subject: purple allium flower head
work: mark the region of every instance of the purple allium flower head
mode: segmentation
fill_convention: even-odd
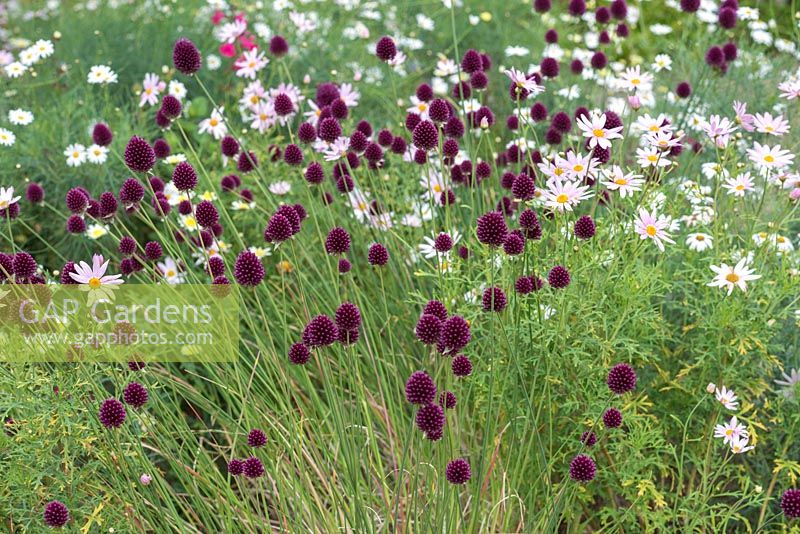
[[[513,182],[511,190],[516,199],[525,200],[529,200],[533,198],[535,191],[534,180],[524,172],[517,175]]]
[[[156,113],[155,118],[155,122],[157,126],[163,130],[169,128],[171,125],[171,121],[164,113],[160,108]]]
[[[503,246],[504,252],[508,255],[513,256],[521,254],[524,250],[525,246],[525,239],[519,230],[516,230],[506,236]]]
[[[231,158],[235,156],[239,153],[239,145],[235,138],[229,135],[223,137],[220,143],[221,151],[224,156]]]
[[[447,139],[443,144],[442,149],[444,156],[450,158],[454,158],[458,155],[459,147],[458,141],[454,139]]]
[[[266,274],[260,259],[253,252],[247,251],[242,251],[238,256],[234,265],[234,278],[240,285],[252,287],[258,285],[263,279]]]
[[[447,465],[445,470],[446,478],[451,484],[458,485],[464,484],[470,480],[471,476],[471,470],[469,462],[463,458],[459,458],[449,462]]]
[[[484,71],[475,71],[470,76],[469,83],[472,88],[476,90],[482,90],[487,88],[489,83],[488,77]]]
[[[691,85],[688,82],[684,81],[678,84],[676,88],[676,94],[681,98],[687,98],[691,95],[692,91]]]
[[[219,213],[213,203],[207,200],[203,200],[195,207],[195,214],[198,224],[203,228],[211,227],[219,221]]]
[[[264,233],[264,239],[269,242],[280,243],[289,239],[292,235],[292,226],[289,220],[283,215],[279,213],[271,215]]]
[[[343,302],[337,309],[335,313],[335,321],[338,328],[345,330],[356,330],[361,324],[361,314],[359,309],[355,304],[348,302]]]
[[[245,174],[253,171],[258,165],[258,160],[256,156],[251,150],[247,152],[240,152],[240,153],[237,159],[237,170]]]
[[[466,346],[471,339],[471,333],[469,325],[463,317],[455,315],[443,322],[439,343],[445,352],[457,352]]]
[[[302,365],[308,362],[310,358],[310,352],[307,346],[302,343],[294,343],[289,349],[288,354],[289,362],[295,365]]]
[[[607,384],[610,390],[614,393],[620,395],[633,390],[636,386],[637,378],[635,371],[632,366],[626,363],[620,363],[613,366],[609,371],[607,378]]]
[[[141,370],[146,366],[146,362],[130,361],[127,364],[129,369],[132,371],[136,372]]]
[[[125,149],[124,158],[126,165],[132,170],[138,172],[147,172],[152,168],[155,162],[155,155],[152,147],[146,140],[134,134],[129,141]]]
[[[568,10],[571,15],[578,17],[582,15],[586,10],[586,5],[585,0],[570,0],[568,6]]]
[[[281,57],[286,54],[289,50],[289,45],[287,40],[283,36],[279,35],[275,35],[270,39],[269,49],[271,54],[276,57]]]
[[[729,7],[724,7],[719,10],[718,17],[718,21],[721,28],[727,29],[731,29],[735,27],[737,23],[737,10]]]
[[[248,433],[247,440],[248,446],[255,448],[263,447],[266,444],[267,440],[266,434],[260,429],[254,428]]]
[[[583,215],[575,222],[574,229],[574,233],[577,238],[586,240],[592,238],[596,233],[596,227],[595,223],[591,217],[587,215]]]
[[[387,62],[395,58],[397,51],[396,45],[393,39],[387,36],[382,36],[376,44],[376,55],[381,61]]]
[[[570,131],[572,127],[572,123],[569,115],[565,112],[562,111],[557,113],[552,117],[551,124],[552,128],[561,133],[566,133]]]
[[[427,345],[431,345],[435,344],[439,341],[442,325],[442,321],[435,315],[424,313],[419,319],[415,327],[415,335],[421,342]]]
[[[343,120],[347,118],[349,114],[349,110],[346,103],[340,98],[335,100],[330,106],[331,115],[335,118],[339,120]]]
[[[123,392],[123,399],[125,403],[136,408],[142,407],[147,401],[149,396],[146,388],[138,382],[130,382],[125,388]]]
[[[423,309],[423,314],[429,314],[438,317],[441,321],[445,321],[448,317],[448,313],[446,308],[443,303],[437,300],[430,300]]]
[[[304,176],[307,182],[314,185],[319,184],[323,182],[325,177],[323,167],[317,162],[312,162],[306,169]]]
[[[138,204],[144,198],[144,186],[135,178],[127,178],[120,188],[119,195],[120,199],[126,207]]]
[[[317,131],[312,124],[306,122],[302,122],[298,128],[298,139],[303,143],[308,144],[313,142],[317,137]]]
[[[156,241],[151,241],[146,243],[144,249],[146,258],[151,261],[155,261],[161,258],[163,254],[163,250],[161,244]]]
[[[407,149],[407,144],[405,138],[399,136],[394,137],[390,146],[391,152],[398,155],[401,155],[405,153]]]
[[[242,460],[233,458],[229,461],[227,465],[228,473],[233,476],[238,476],[244,473],[244,463]]]
[[[350,136],[350,143],[349,148],[356,152],[362,152],[368,147],[369,141],[367,137],[363,132],[357,130]]]
[[[13,255],[12,268],[13,273],[18,279],[27,280],[34,276],[37,270],[37,264],[33,257],[28,252],[19,252]]]
[[[88,206],[89,199],[85,192],[82,188],[72,188],[66,193],[65,201],[68,208],[71,212],[79,214],[84,212]]]
[[[783,494],[780,501],[780,506],[785,516],[791,519],[795,519],[800,518],[800,489],[788,489]]]
[[[434,247],[438,252],[445,253],[451,250],[453,245],[453,241],[451,236],[447,233],[441,232],[443,233],[438,234],[434,240]]]
[[[480,55],[477,51],[473,49],[468,49],[464,54],[462,58],[461,65],[463,71],[470,74],[477,71],[483,70],[483,64],[482,59]]]
[[[627,17],[628,11],[627,5],[625,0],[613,0],[610,5],[610,10],[613,17],[618,20],[623,20]]]
[[[535,102],[532,106],[530,110],[530,114],[531,118],[534,122],[540,122],[546,120],[548,113],[546,106],[540,102]],[[569,118],[567,115],[567,122],[570,123]]]
[[[439,396],[438,401],[439,405],[446,409],[454,409],[457,403],[457,399],[454,393],[450,391],[443,391]]]
[[[448,137],[456,139],[460,138],[465,134],[465,128],[463,123],[457,116],[452,116],[446,123],[444,128],[444,132]]]
[[[445,99],[437,98],[430,103],[429,110],[429,115],[432,121],[440,123],[446,122],[450,116],[450,105]]]
[[[617,428],[621,426],[622,422],[622,416],[621,412],[617,409],[612,407],[607,409],[603,414],[602,418],[604,426],[608,428]]]
[[[338,262],[337,268],[339,273],[341,274],[345,274],[349,272],[351,270],[352,266],[350,262],[350,261],[345,258],[341,258]]]
[[[60,275],[60,283],[63,285],[74,285],[78,283],[71,278],[70,273],[78,274],[75,268],[75,263],[70,261],[65,264],[62,269]],[[5,266],[0,265],[0,281],[4,278],[3,270]]]
[[[65,525],[70,519],[69,509],[60,501],[54,500],[49,502],[48,502],[44,509],[43,516],[43,521],[48,527],[55,528],[59,528]]]
[[[471,375],[472,369],[472,364],[470,360],[467,356],[462,355],[458,355],[453,358],[451,365],[451,369],[454,375],[458,377],[462,377]]]
[[[40,184],[34,182],[30,182],[26,189],[26,198],[29,202],[33,204],[37,204],[43,201],[45,193],[44,190]]]
[[[387,264],[389,260],[389,252],[383,244],[379,243],[374,243],[369,247],[368,254],[368,261],[370,265],[377,266],[383,266]]]
[[[385,128],[380,130],[377,137],[378,144],[384,147],[388,147],[391,143],[394,137],[394,136],[390,130]]]
[[[624,38],[628,37],[630,31],[628,27],[625,23],[620,23],[616,28],[616,33],[619,37]]]
[[[557,43],[559,38],[558,33],[554,28],[549,28],[545,33],[545,42],[549,44],[553,44]]]
[[[580,437],[580,442],[584,444],[587,447],[591,447],[595,445],[597,441],[596,433],[587,430],[582,433]]]
[[[223,259],[219,256],[212,256],[208,261],[207,269],[209,273],[212,277],[216,277],[224,274],[225,270],[225,263]]]
[[[197,184],[198,178],[195,170],[188,162],[180,162],[175,167],[172,174],[172,182],[179,191],[189,191],[194,189]]]
[[[258,458],[254,456],[251,456],[244,461],[243,474],[247,477],[253,479],[258,478],[264,475],[265,471],[262,461]]]
[[[509,130],[514,131],[518,130],[519,126],[519,118],[515,115],[509,115],[506,120],[506,126]],[[517,145],[511,145],[515,147]]]
[[[66,222],[66,228],[68,233],[75,234],[81,234],[85,232],[86,228],[86,224],[83,218],[80,215],[74,214],[69,216]]]
[[[477,236],[480,242],[490,246],[501,246],[505,240],[508,230],[504,217],[499,211],[492,211],[480,216],[477,220]]]
[[[482,301],[484,311],[489,311],[500,312],[504,310],[507,304],[507,299],[505,293],[499,287],[489,287],[484,290]]]
[[[173,49],[173,64],[176,69],[186,75],[191,75],[197,72],[201,67],[201,54],[195,45],[191,40],[184,38],[180,38],[175,43]]]
[[[436,387],[430,376],[424,371],[419,370],[411,374],[406,383],[405,388],[405,393],[406,399],[409,403],[425,405],[430,404],[434,401],[436,394]]]
[[[318,347],[330,345],[336,341],[338,337],[338,329],[335,323],[328,316],[320,314],[313,318],[306,326],[302,334],[303,343],[310,347]]]
[[[595,14],[595,21],[599,24],[607,24],[611,19],[611,13],[609,9],[605,6],[601,6],[596,9]]]
[[[414,128],[412,135],[412,139],[415,146],[423,150],[431,150],[437,146],[439,137],[437,128],[431,121],[423,120]]]
[[[0,281],[3,281],[7,278],[11,277],[14,273],[13,260],[13,256],[5,253],[0,252]],[[71,265],[74,269],[74,262],[68,262],[67,265]],[[63,269],[62,271],[62,278],[63,276]],[[35,265],[35,260],[34,262],[34,267]],[[65,264],[65,269],[67,267]],[[34,268],[35,273],[35,267]]]
[[[155,141],[153,145],[153,149],[155,156],[159,159],[163,159],[169,156],[171,152],[171,148],[167,141],[162,138],[160,138]]]
[[[432,88],[429,84],[425,83],[421,83],[417,88],[415,92],[416,95],[419,100],[427,102],[431,101],[434,97],[434,92]]]
[[[427,161],[428,157],[427,152],[421,149],[416,149],[415,153],[413,158],[415,163],[419,165],[424,165]]]
[[[534,10],[538,13],[545,13],[551,9],[551,0],[533,0],[533,6]]]
[[[284,161],[288,164],[294,166],[299,165],[303,162],[304,156],[302,150],[298,145],[294,144],[290,144],[285,147],[284,153]]]
[[[540,70],[543,77],[550,78],[554,78],[558,76],[560,70],[558,61],[555,58],[545,57],[542,61],[540,65]]]
[[[595,69],[600,70],[606,67],[608,62],[606,55],[600,51],[596,51],[592,56],[590,60],[591,66]]]
[[[163,97],[160,108],[161,113],[169,119],[173,119],[177,118],[181,115],[182,109],[182,105],[180,101],[175,96],[171,95],[167,95]]]
[[[579,59],[574,59],[570,64],[570,71],[574,74],[578,75],[582,73],[584,66],[583,62]]]
[[[421,407],[417,412],[415,420],[418,428],[427,434],[430,433],[435,433],[439,431],[444,427],[445,421],[445,417],[443,408],[436,404],[428,404]]]
[[[585,483],[594,479],[596,475],[596,465],[593,459],[587,455],[583,454],[579,454],[572,459],[569,470],[570,478],[575,481],[581,483]]]
[[[122,403],[118,400],[114,398],[108,398],[102,402],[99,411],[99,418],[101,423],[107,428],[117,428],[122,425],[126,418],[126,411]]]
[[[570,284],[571,278],[568,270],[564,267],[560,265],[557,265],[552,268],[548,274],[548,282],[550,286],[556,289],[562,289],[566,287]]]
[[[372,163],[376,163],[380,161],[383,157],[383,151],[378,143],[369,143],[364,151],[364,156],[368,161]]]
[[[733,61],[737,58],[738,54],[738,50],[736,44],[732,42],[727,42],[722,48],[725,59],[727,62]]]
[[[532,276],[520,276],[515,282],[515,289],[518,293],[522,295],[526,295],[534,291],[534,284]]]
[[[329,232],[326,239],[325,248],[327,253],[332,255],[341,254],[346,254],[350,249],[351,239],[347,231],[340,227],[334,227]]]
[[[725,58],[724,53],[719,46],[714,45],[709,48],[706,53],[705,58],[706,63],[711,66],[716,67],[721,67],[725,62]]]
[[[96,123],[93,128],[92,134],[92,138],[94,143],[100,146],[108,146],[112,142],[113,138],[113,134],[110,128],[104,123]]]

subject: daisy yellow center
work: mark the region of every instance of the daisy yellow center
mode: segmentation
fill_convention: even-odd
[[[628,184],[628,183],[627,179],[623,178],[616,178],[614,181],[615,184],[623,186]]]
[[[91,277],[88,282],[88,286],[92,289],[96,289],[100,287],[101,285],[101,281],[100,279],[96,277]]]
[[[740,279],[739,275],[733,272],[726,275],[725,279],[729,282],[733,284],[737,283]]]
[[[248,67],[253,68],[255,67],[255,62],[253,61],[251,61],[248,63]]]
[[[554,175],[556,176],[560,176],[564,173],[564,169],[560,168],[556,168],[554,171]]]
[[[770,126],[766,126],[765,129],[767,132],[771,132],[774,131],[774,127]]]
[[[584,170],[584,166],[580,164],[576,164],[573,168],[574,171],[576,172],[580,172]]]
[[[631,80],[631,84],[634,85],[638,85],[642,82],[641,81],[639,78],[635,78]]]
[[[214,118],[212,118],[211,120],[210,118],[209,124],[213,127],[217,126],[218,124],[218,120]]]
[[[647,157],[648,161],[653,162],[657,161],[657,159],[658,159],[656,155],[648,155]]]
[[[593,131],[593,135],[596,137],[604,137],[604,131],[600,129],[594,129]]]
[[[557,196],[556,199],[557,202],[562,204],[567,202],[569,199],[568,195],[567,195],[563,193]]]
[[[778,236],[776,239],[777,243],[783,244],[787,240],[782,236]]]
[[[649,236],[654,237],[657,233],[657,228],[653,225],[647,225],[645,231],[646,229],[646,232]]]
[[[442,191],[442,189],[441,185],[437,184],[433,186],[433,190],[438,193]]]
[[[8,201],[4,200],[0,200],[0,209],[4,209],[9,205]]]
[[[702,241],[701,242],[705,240],[705,236],[701,235],[699,235],[694,238],[698,241]]]
[[[746,187],[742,184],[739,184],[734,188],[738,191],[743,191],[745,188]]]
[[[655,132],[659,130],[659,128],[658,126],[654,124],[649,127],[649,129],[651,132]]]
[[[288,261],[284,260],[284,261],[279,262],[277,266],[279,272],[284,273],[290,273],[293,269],[293,268],[292,264]]]
[[[149,95],[153,93],[152,88],[148,88],[144,91]]]
[[[741,447],[739,446],[733,446],[732,448],[732,452],[737,453],[741,451]]]
[[[259,115],[259,119],[263,121],[267,120],[268,116],[265,114],[263,113]]]
[[[76,159],[79,158],[79,153],[78,151],[74,151],[72,155],[72,157]]]
[[[766,154],[763,159],[767,162],[769,163],[773,163],[775,160],[773,156],[769,154]]]
[[[765,239],[767,237],[767,233],[765,232],[761,232],[758,234],[760,238]]]
[[[167,277],[174,277],[176,273],[175,272],[175,271],[170,269],[170,270],[167,271],[166,274]]]
[[[365,211],[367,207],[365,203],[363,202],[359,202],[358,204],[358,208],[363,211],[364,209]]]
[[[732,436],[733,434],[733,429],[727,429],[725,433],[728,436]]]
[[[418,110],[422,112],[424,112],[425,111],[427,107],[426,104],[422,103],[421,102],[418,106]]]
[[[259,101],[260,100],[258,96],[256,95],[254,95],[250,97],[250,100],[252,104],[257,104]]]

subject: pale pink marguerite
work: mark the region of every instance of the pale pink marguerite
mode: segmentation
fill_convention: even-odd
[[[749,445],[749,437],[740,436],[731,440],[730,444],[731,452],[735,454],[739,454],[747,452],[755,448],[753,445]]]
[[[723,442],[726,444],[730,443],[734,440],[740,438],[749,438],[749,434],[745,426],[740,423],[735,415],[730,420],[730,421],[724,424],[719,424],[715,426],[715,430],[714,437],[723,438]]]
[[[739,197],[743,197],[747,191],[753,191],[755,188],[752,178],[749,172],[741,174],[734,178],[727,178],[721,187],[727,190],[727,193]]]
[[[512,68],[504,71],[505,73],[520,91],[526,91],[529,95],[534,96],[544,91],[545,88],[537,83],[534,79],[528,78],[526,74],[514,68]]]
[[[166,87],[166,83],[159,78],[155,73],[149,73],[144,76],[143,87],[140,97],[139,107],[143,107],[145,103],[152,106],[158,103],[158,96]]]
[[[0,187],[0,210],[4,210],[10,206],[18,202],[21,196],[14,196],[14,187]]]
[[[118,285],[125,282],[121,278],[122,274],[110,275],[105,274],[110,260],[104,260],[103,255],[95,254],[92,261],[91,267],[86,262],[82,261],[74,266],[75,272],[69,273],[71,278],[76,282],[80,284],[85,284],[90,290],[95,290],[107,285]]]
[[[605,125],[607,119],[606,114],[593,114],[590,118],[585,115],[579,116],[577,120],[578,125],[583,133],[583,137],[589,138],[589,148],[593,148],[599,146],[604,149],[610,149],[612,139],[620,139],[623,137],[619,132],[624,128],[620,126],[606,129]]]
[[[791,164],[795,156],[789,150],[781,150],[781,146],[777,145],[773,147],[754,142],[754,148],[747,151],[750,160],[763,170],[779,170]]]
[[[753,270],[746,266],[747,258],[741,258],[735,266],[730,266],[723,262],[720,266],[711,265],[710,267],[716,274],[713,280],[706,285],[713,287],[724,287],[728,289],[727,294],[730,295],[735,287],[739,287],[744,292],[748,291],[746,282],[759,279],[762,275],[756,275]]]
[[[568,181],[564,181],[554,178],[550,178],[546,183],[547,188],[544,193],[545,202],[545,206],[555,209],[562,212],[567,211],[572,211],[574,206],[576,206],[583,200],[590,198],[593,194],[588,186],[579,186],[574,182]]]
[[[728,389],[723,385],[721,389],[715,387],[715,396],[718,401],[727,409],[732,410],[738,410],[738,402],[737,397],[733,389]]]
[[[670,220],[665,216],[658,216],[655,210],[649,212],[644,208],[640,208],[638,217],[634,225],[636,233],[639,234],[641,239],[652,239],[661,252],[665,250],[664,242],[675,244],[667,230],[670,226]]]

